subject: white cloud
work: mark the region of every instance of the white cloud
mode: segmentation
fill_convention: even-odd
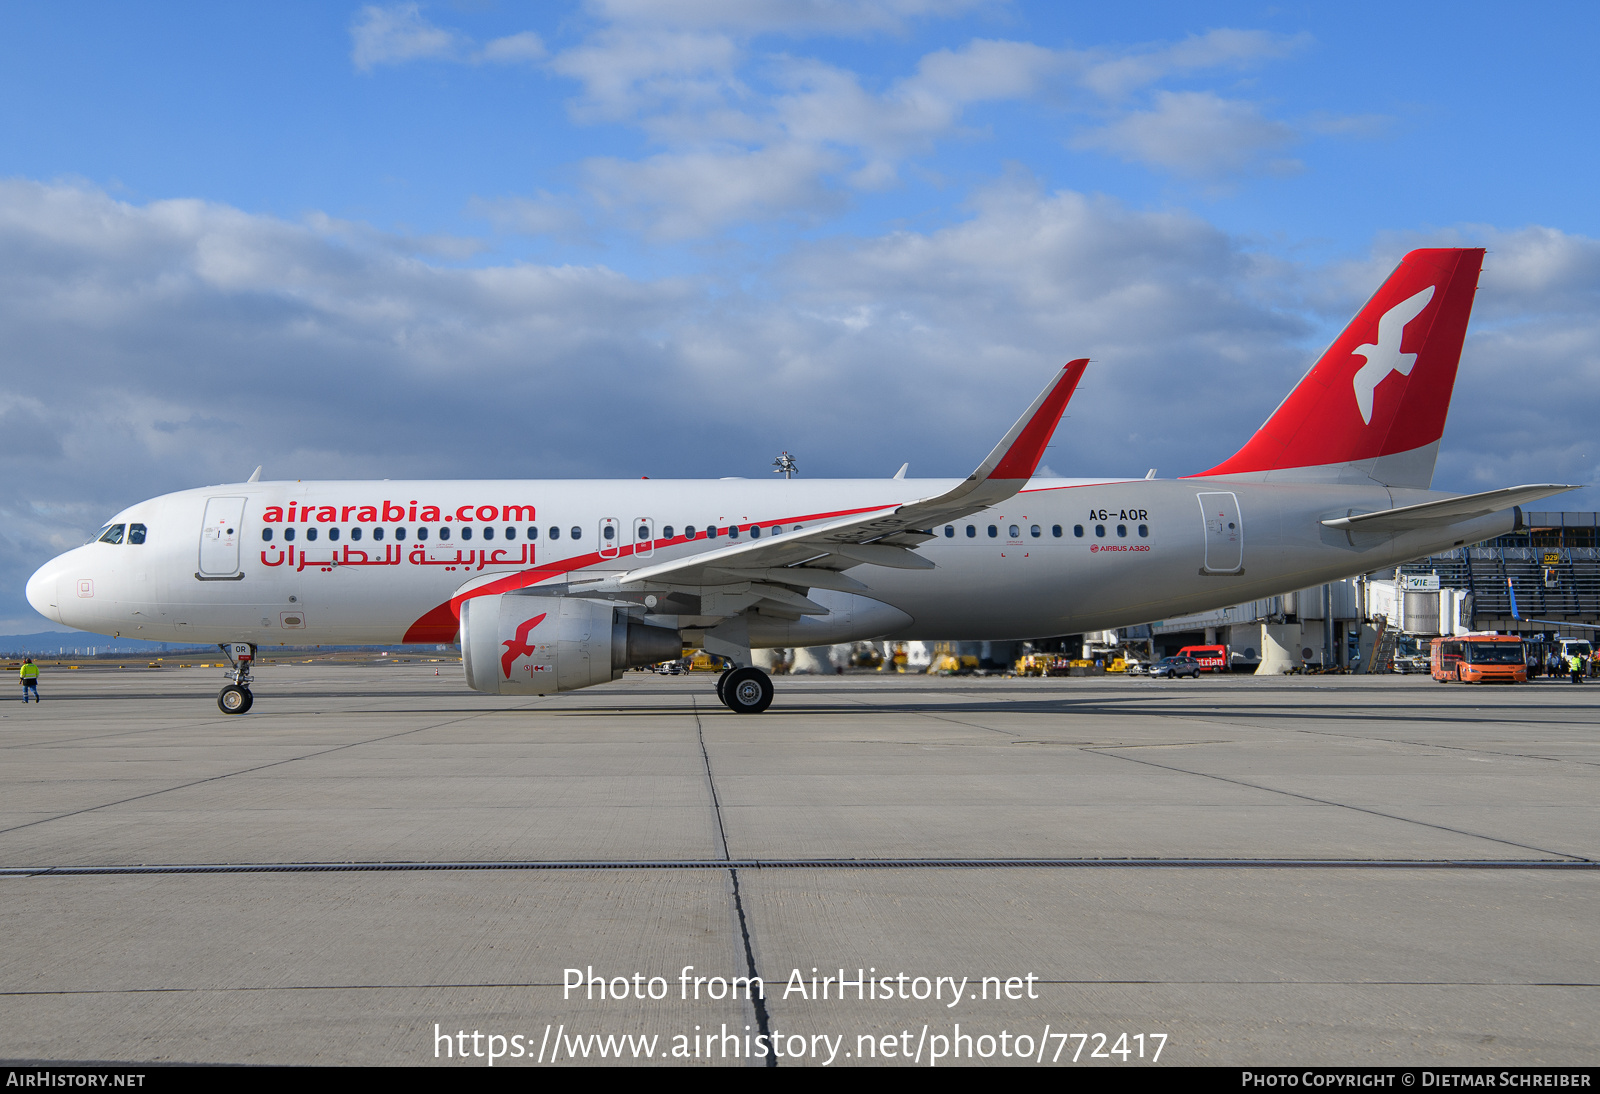
[[[1071,141],[1077,149],[1108,153],[1152,168],[1213,183],[1237,174],[1288,174],[1303,166],[1282,154],[1306,132],[1363,136],[1374,132],[1379,119],[1318,117],[1299,126],[1267,117],[1257,103],[1208,91],[1151,89],[1159,81],[1205,72],[1234,71],[1292,54],[1309,38],[1225,27],[1174,42],[1123,49],[1055,49],[1024,41],[979,39],[924,54],[912,72],[882,87],[870,87],[859,73],[811,56],[750,54],[757,29],[804,25],[841,34],[849,27],[828,22],[845,7],[800,2],[742,5],[709,2],[651,5],[619,1],[590,5],[609,24],[551,60],[550,70],[580,82],[582,94],[571,106],[577,121],[634,125],[663,150],[638,163],[609,159],[590,166],[591,197],[612,212],[624,212],[633,194],[642,200],[634,221],[674,239],[695,231],[714,232],[747,220],[811,214],[827,199],[897,186],[905,165],[950,138],[979,136],[963,130],[963,116],[975,103],[1044,100],[1061,110],[1098,115],[1098,124]],[[758,177],[767,194],[759,200],[734,201],[713,216],[699,188],[707,180],[701,168],[720,159],[736,166],[731,191]],[[936,7],[856,5],[847,9],[870,24],[885,12],[938,14]],[[782,179],[784,169],[808,174]],[[679,181],[697,189],[674,191]]]
[[[713,150],[657,155],[639,162],[597,158],[585,164],[595,198],[604,206],[643,217],[647,233],[660,240],[702,237],[729,223],[810,214],[838,208],[840,198],[819,180],[839,168],[839,159],[824,149],[799,143],[767,146],[756,150]]]
[[[524,63],[542,60],[547,52],[541,37],[533,32],[527,31],[488,41],[475,58],[489,63],[504,64]]]
[[[1071,141],[1074,148],[1105,151],[1124,159],[1198,178],[1212,178],[1262,169],[1281,174],[1299,169],[1298,162],[1269,157],[1295,143],[1299,136],[1290,125],[1263,117],[1254,103],[1222,98],[1210,92],[1161,92],[1155,93],[1153,109],[1126,113],[1103,127],[1082,132]]]
[[[1085,51],[1082,84],[1105,99],[1117,100],[1136,90],[1170,77],[1207,69],[1244,67],[1266,60],[1284,57],[1310,43],[1309,35],[1284,36],[1263,31],[1222,28],[1191,36],[1179,42],[1158,44],[1117,53],[1104,50]]]
[[[924,17],[949,17],[980,8],[998,6],[995,0],[591,0],[587,5],[595,14],[613,24],[725,30],[746,34],[775,33],[818,33],[845,34],[901,30],[912,20]]]
[[[465,39],[456,32],[432,25],[424,19],[418,3],[405,3],[386,7],[369,5],[362,8],[350,28],[353,43],[352,61],[358,71],[369,72],[379,64],[398,64],[420,59],[456,59],[463,50]]]
[[[551,70],[581,82],[585,94],[575,105],[575,114],[582,120],[621,121],[668,112],[695,111],[722,104],[728,96],[741,97],[745,91],[734,75],[743,55],[731,37],[718,34],[667,32],[624,32],[608,30],[594,35],[582,45],[562,52],[551,61]]]
[[[584,218],[573,199],[541,191],[531,198],[472,199],[468,204],[469,214],[488,220],[502,231],[535,235],[551,235],[566,238],[578,238],[584,234]]]
[[[1035,94],[1049,78],[1076,65],[1071,52],[1053,50],[1026,42],[976,39],[957,50],[943,49],[926,54],[918,63],[916,76],[904,82],[897,93],[902,97],[930,96],[942,101],[961,103],[1027,98]]]

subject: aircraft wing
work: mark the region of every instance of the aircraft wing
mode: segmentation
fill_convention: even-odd
[[[907,569],[931,569],[935,565],[913,549],[932,538],[931,527],[986,509],[1017,494],[1031,478],[1089,361],[1081,358],[1066,364],[972,474],[961,484],[942,494],[808,527],[763,540],[743,542],[678,560],[634,569],[617,578],[623,588],[647,585],[710,586],[752,582],[853,591],[867,587],[840,571],[865,564]],[[806,605],[796,604],[799,609],[810,614]]]
[[[1340,518],[1320,521],[1323,526],[1353,531],[1389,532],[1453,524],[1535,501],[1580,487],[1560,484],[1526,485]]]

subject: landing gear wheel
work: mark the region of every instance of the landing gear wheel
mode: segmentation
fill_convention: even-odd
[[[724,689],[727,681],[731,673],[735,671],[734,667],[729,667],[721,672],[718,677],[716,683],[716,691],[718,699],[726,706],[728,702]]]
[[[218,706],[222,713],[231,715],[247,713],[253,704],[253,695],[249,689],[236,685],[229,685],[222,689],[218,698]]]
[[[733,713],[754,714],[766,710],[773,699],[774,689],[768,674],[761,669],[751,667],[737,669],[728,675],[722,689],[723,701]]]

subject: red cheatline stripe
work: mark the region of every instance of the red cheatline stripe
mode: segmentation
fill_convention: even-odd
[[[494,595],[538,584],[599,563],[636,554],[636,545],[624,545],[612,556],[602,556],[598,551],[561,560],[553,564],[536,566],[488,583],[430,609],[409,627],[401,642],[407,643],[436,643],[453,641],[459,626],[460,604],[466,600],[487,595]],[[743,533],[754,525],[787,524],[824,520],[885,509],[887,504],[777,518],[735,525]],[[692,542],[685,537],[678,537],[652,540],[652,549],[675,543]],[[703,532],[696,535],[695,540],[707,539]]]

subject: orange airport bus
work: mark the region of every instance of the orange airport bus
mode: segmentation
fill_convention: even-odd
[[[1433,638],[1431,652],[1431,675],[1436,681],[1442,683],[1527,682],[1526,651],[1521,637],[1507,635],[1464,635],[1466,636]]]
[[[1177,655],[1191,657],[1197,661],[1202,671],[1213,671],[1220,672],[1228,670],[1228,648],[1223,645],[1184,646]]]

